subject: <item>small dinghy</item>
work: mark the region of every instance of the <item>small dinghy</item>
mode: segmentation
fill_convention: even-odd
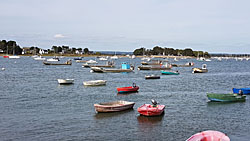
[[[74,79],[58,79],[58,83],[61,84],[72,84],[74,81]]]
[[[137,87],[135,83],[133,83],[133,86],[125,87],[123,87],[117,88],[118,93],[126,93],[137,92],[139,89],[138,85]]]
[[[158,116],[162,114],[163,114],[165,107],[165,105],[156,105],[158,104],[155,100],[151,100],[152,104],[153,105],[149,104],[145,104],[141,106],[137,109],[140,114],[146,116]]]
[[[227,94],[223,94],[211,93],[207,93],[207,96],[210,101],[221,102],[244,102],[246,98],[246,96],[241,94],[229,94],[231,93]]]
[[[152,74],[153,75],[145,75],[145,79],[160,79],[160,76]]]
[[[208,72],[207,66],[208,65],[204,64],[203,63],[202,68],[194,68],[192,69],[192,73],[204,73]]]
[[[242,94],[246,95],[250,94],[250,88],[233,88],[233,93],[241,94],[239,93],[242,92]]]
[[[197,133],[193,135],[185,141],[230,141],[230,138],[223,133],[218,131],[208,130],[209,131],[205,131],[198,133]]]
[[[107,80],[106,82],[106,80],[94,80],[90,81],[87,81],[83,82],[83,85],[88,86],[97,86],[106,85]]]
[[[134,102],[122,101],[112,101],[114,102],[110,102],[104,103],[94,104],[95,110],[97,112],[117,112],[122,111],[133,108],[134,104],[135,104]]]
[[[160,72],[164,75],[178,75],[181,74],[177,71],[162,71]]]

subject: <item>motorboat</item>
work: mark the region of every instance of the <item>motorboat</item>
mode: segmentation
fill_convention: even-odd
[[[246,98],[246,96],[241,94],[234,94],[230,93],[226,94],[214,93],[207,93],[207,96],[210,101],[221,102],[244,102]]]
[[[160,79],[160,76],[158,75],[151,74],[153,75],[145,75],[145,79]]]
[[[163,70],[160,72],[164,75],[179,75],[180,74],[179,71],[163,71]]]
[[[163,114],[165,107],[165,105],[156,105],[158,104],[155,100],[151,100],[152,104],[145,104],[139,107],[137,110],[141,115],[148,116],[158,116],[162,114]]]
[[[138,85],[137,87],[135,83],[134,82],[132,86],[125,87],[121,87],[117,88],[118,93],[128,93],[137,92],[139,89]]]
[[[42,61],[46,60],[46,58],[39,56],[38,56],[33,59],[35,60]]]
[[[230,138],[223,133],[218,131],[208,130],[209,131],[205,131],[198,133],[197,133],[193,135],[185,141],[230,141]]]
[[[194,68],[192,69],[192,73],[204,73],[208,72],[207,66],[208,65],[204,64],[203,63],[202,68]]]

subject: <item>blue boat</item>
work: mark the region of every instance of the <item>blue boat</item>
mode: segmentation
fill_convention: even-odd
[[[233,93],[239,93],[240,89],[243,93],[243,94],[248,95],[246,94],[250,94],[250,88],[233,88]]]

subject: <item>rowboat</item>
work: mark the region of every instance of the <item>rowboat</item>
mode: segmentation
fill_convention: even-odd
[[[72,61],[70,60],[69,60],[64,63],[52,63],[44,61],[43,64],[46,65],[72,65]]]
[[[74,79],[58,79],[58,83],[61,84],[72,84],[74,81]]]
[[[90,81],[87,81],[83,82],[83,85],[88,86],[97,86],[106,85],[107,80],[106,82],[106,80],[94,80]]]
[[[134,104],[135,104],[134,102],[122,101],[112,101],[114,102],[110,102],[104,103],[94,104],[95,110],[97,112],[117,112],[122,111],[133,108]]]
[[[242,94],[250,94],[250,88],[233,88],[233,93],[235,93],[239,94],[240,90],[242,91]]]
[[[129,65],[131,64],[123,63],[122,64],[122,68],[120,69],[105,69],[101,67],[91,67],[91,71],[93,72],[104,73],[114,73],[129,72],[133,72],[134,67],[132,66]]]
[[[137,92],[139,89],[139,87],[134,84],[136,83],[133,83],[133,86],[125,87],[123,87],[117,88],[118,93],[126,93]]]
[[[177,71],[163,71],[162,69],[161,73],[164,75],[179,75],[179,72]]]
[[[145,79],[160,79],[160,76],[156,75],[152,74],[154,75],[145,75]]]
[[[246,96],[244,95],[234,94],[228,93],[230,94],[223,94],[211,93],[207,93],[207,96],[210,101],[223,102],[244,102],[246,98]]]
[[[148,116],[158,116],[162,114],[163,114],[165,107],[165,105],[157,105],[157,102],[154,100],[152,100],[152,104],[154,105],[149,104],[145,104],[139,107],[137,110],[141,115]]]
[[[202,68],[194,68],[192,69],[192,73],[203,73],[208,72],[208,69],[206,68],[206,64],[204,64],[203,63]]]
[[[230,141],[230,138],[223,133],[218,131],[208,130],[209,131],[205,131],[198,133],[197,133],[193,135],[185,141]]]
[[[111,68],[115,67],[115,65],[113,61],[110,61],[106,62],[106,64],[95,65],[86,63],[81,66],[87,68],[96,67],[100,67]]]

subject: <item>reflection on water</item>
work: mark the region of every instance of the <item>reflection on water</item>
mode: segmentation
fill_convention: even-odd
[[[135,110],[133,109],[129,109],[124,111],[119,112],[115,112],[103,113],[97,113],[94,115],[95,119],[104,119],[108,118],[121,116],[126,113],[132,112]]]
[[[140,93],[138,91],[136,92],[131,92],[121,93],[117,93],[117,97],[118,96],[130,95]]]
[[[162,115],[158,116],[153,116],[149,117],[141,115],[140,114],[137,118],[138,123],[141,124],[153,125],[156,124],[161,123],[161,121],[162,121],[164,117],[164,112]]]

